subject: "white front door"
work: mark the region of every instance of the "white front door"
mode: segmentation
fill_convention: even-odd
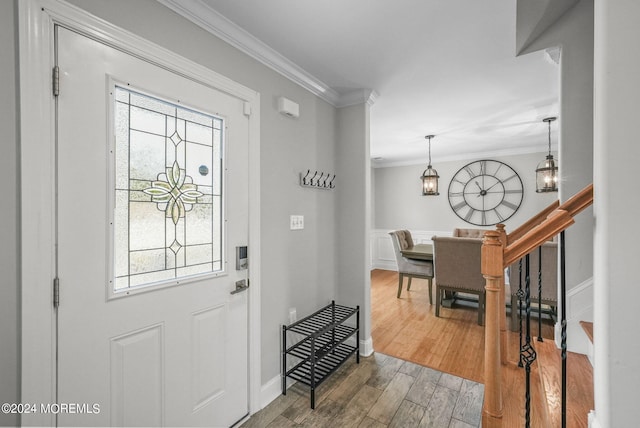
[[[247,279],[247,270],[236,270],[235,247],[248,245],[248,120],[241,100],[62,27],[56,27],[57,62],[60,76],[57,116],[57,275],[60,283],[57,331],[57,403],[68,406],[57,414],[59,426],[230,426],[248,413],[248,321],[246,292],[233,293],[237,282]]]

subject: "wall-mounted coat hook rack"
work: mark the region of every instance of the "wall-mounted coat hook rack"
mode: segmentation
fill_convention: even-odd
[[[300,185],[304,187],[309,187],[321,189],[330,190],[335,188],[334,179],[335,181],[336,175],[334,174],[327,173],[320,171],[315,171],[312,176],[310,168],[306,173],[300,173]]]

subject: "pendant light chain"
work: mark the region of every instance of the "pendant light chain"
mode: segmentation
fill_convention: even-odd
[[[551,120],[549,120],[548,122],[547,120],[548,126],[548,147],[549,155],[551,155]]]

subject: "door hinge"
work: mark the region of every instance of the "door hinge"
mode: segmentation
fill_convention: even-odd
[[[59,70],[59,66],[55,66],[54,65],[52,74],[53,90],[53,94],[54,96],[58,96],[60,92]]]
[[[243,108],[243,112],[245,116],[250,116],[251,114],[251,104],[248,102],[244,102]]]
[[[53,305],[56,309],[59,305],[59,279],[57,276],[53,281]]]

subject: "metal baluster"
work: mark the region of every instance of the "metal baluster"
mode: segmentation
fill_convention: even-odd
[[[531,316],[531,310],[530,275],[530,257],[528,253],[525,258],[525,299],[526,321],[526,333],[525,344],[521,349],[521,355],[520,360],[525,362],[525,378],[526,382],[525,387],[525,427],[530,428],[530,403],[531,399],[530,388],[530,380],[531,364],[536,360],[536,351],[531,345]]]
[[[539,342],[543,342],[542,333],[542,302],[541,304],[542,298],[542,245],[538,247],[538,335],[537,339]]]
[[[522,258],[518,262],[519,276],[519,281],[517,294],[518,300],[518,306],[517,310],[518,312],[519,334],[519,349],[523,349],[523,340],[522,317],[522,310],[524,298],[524,291],[522,287]],[[518,364],[519,367],[524,367],[521,353]]]
[[[566,281],[565,258],[565,233],[563,230],[560,235],[560,254],[561,276],[560,280],[561,290],[561,328],[561,347],[562,369],[562,427],[565,428],[566,424],[567,386],[566,387],[567,379],[567,332],[566,309]]]

